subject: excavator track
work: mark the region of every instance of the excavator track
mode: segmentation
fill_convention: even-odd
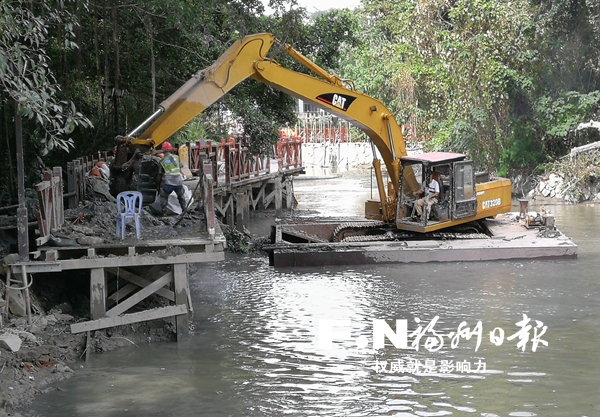
[[[388,225],[380,221],[375,221],[371,222],[347,222],[339,224],[334,230],[333,235],[333,242],[360,242],[383,241],[425,240],[445,240],[468,239],[488,239],[491,237],[476,226],[459,227],[454,231],[450,231],[426,233],[418,233],[402,231]]]
[[[380,221],[373,221],[369,222],[363,221],[359,221],[355,222],[347,222],[341,223],[334,229],[332,241],[335,242],[339,242],[344,241],[345,238],[349,236],[355,236],[359,235],[373,231],[379,228],[387,226],[384,222]]]
[[[435,233],[420,235],[415,238],[415,235],[408,235],[405,233],[398,233],[389,232],[379,235],[359,235],[349,236],[340,241],[343,242],[361,242],[384,241],[394,241],[417,240],[421,240],[425,239],[430,240],[445,240],[468,239],[489,239],[489,236],[482,233],[461,234],[453,233]]]

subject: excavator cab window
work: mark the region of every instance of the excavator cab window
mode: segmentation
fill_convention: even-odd
[[[454,182],[453,193],[452,219],[458,219],[474,216],[477,212],[477,202],[475,192],[475,181],[473,165],[473,161],[454,162],[454,173],[453,178]]]

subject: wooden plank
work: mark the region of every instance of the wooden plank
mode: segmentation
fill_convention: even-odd
[[[136,284],[128,283],[126,285],[120,288],[112,294],[107,298],[107,308],[110,300],[111,306],[115,304],[119,301],[123,299],[131,293],[139,288]]]
[[[122,316],[102,318],[101,319],[78,323],[72,324],[71,327],[71,332],[74,334],[88,331],[92,331],[116,326],[129,324],[152,320],[162,318],[183,315],[187,313],[187,306],[183,304],[177,305],[158,308],[157,309],[122,315]]]
[[[152,283],[113,308],[106,312],[106,317],[114,317],[119,315],[154,293],[159,289],[169,283],[173,281],[173,275],[172,271],[170,271]]]
[[[224,261],[223,249],[225,243],[224,239],[222,242],[216,241],[215,245],[219,244],[219,248],[215,247],[215,252],[209,253],[202,253],[184,254],[166,258],[166,259],[150,256],[141,256],[129,257],[125,256],[87,259],[61,259],[62,270],[87,269],[98,267],[121,267],[140,266],[164,264],[213,262]]]
[[[118,270],[114,268],[111,268],[107,270],[112,274],[117,275],[122,278],[140,287],[145,287],[151,284],[152,280],[145,279],[126,270],[122,269]],[[175,302],[175,297],[173,292],[165,288],[162,288],[155,292],[161,296],[171,301]],[[157,266],[148,271],[144,274],[151,277],[159,275],[157,273],[161,272],[161,266]]]
[[[105,316],[106,312],[106,288],[105,273],[103,268],[95,268],[90,270],[90,312],[92,320],[98,319]]]

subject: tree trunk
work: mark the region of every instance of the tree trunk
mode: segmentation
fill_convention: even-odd
[[[150,45],[150,56],[151,72],[152,94],[152,107],[153,111],[156,110],[156,80],[155,61],[153,35],[153,30],[152,19],[150,16],[148,19],[149,26],[148,24],[148,33]]]
[[[0,115],[0,130],[5,138],[6,142],[6,147],[4,150],[5,155],[7,156],[8,170],[8,190],[9,196],[11,200],[15,195],[15,182],[14,173],[15,169],[12,156],[10,138],[8,125],[6,113],[9,105],[8,101],[1,100],[0,103],[1,108]]]
[[[104,47],[104,76],[102,93],[102,97],[103,119],[105,123],[105,127],[108,127],[107,107],[108,105],[106,99],[110,90],[109,85],[109,71],[108,50],[109,46],[108,39],[108,27],[107,21],[108,11],[105,2],[103,5],[103,21],[104,25],[103,29]]]
[[[74,49],[75,57],[75,63],[77,76],[79,77],[82,72],[82,52],[81,54],[82,46],[82,25],[79,10],[79,4],[78,0],[73,0],[73,14],[76,18],[76,23],[74,27],[75,41],[78,47]]]
[[[112,35],[114,59],[113,58],[114,66],[114,84],[112,93],[114,117],[114,133],[116,136],[119,132],[119,119],[118,102],[120,85],[119,84],[120,79],[119,60],[118,26],[118,21],[117,4],[118,0],[114,0],[112,8],[112,18],[113,26]]]
[[[103,98],[102,87],[102,79],[100,59],[99,44],[99,38],[98,15],[98,8],[97,3],[95,0],[92,5],[94,38],[93,40],[95,57],[96,75],[98,86],[98,92],[100,92]],[[101,105],[100,112],[99,116],[101,121],[101,125],[104,126],[104,113],[103,100],[101,97]]]

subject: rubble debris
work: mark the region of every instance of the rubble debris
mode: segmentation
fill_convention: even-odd
[[[537,193],[545,197],[560,199],[572,203],[578,203],[586,201],[600,200],[600,191],[598,178],[600,178],[600,151],[597,149],[591,149],[584,153],[579,153],[573,157],[566,157],[550,165],[546,168],[549,173],[539,181],[538,186],[529,193],[529,197],[534,197]]]

